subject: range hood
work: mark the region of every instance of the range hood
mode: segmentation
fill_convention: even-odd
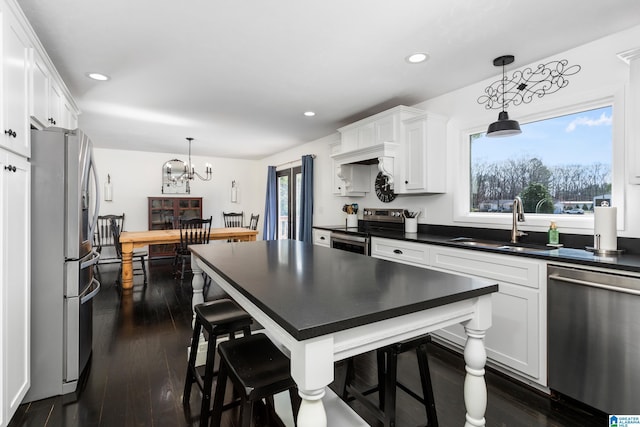
[[[352,150],[344,153],[338,153],[331,156],[338,166],[354,164],[362,164],[366,165],[377,164],[378,171],[387,176],[389,185],[393,188],[394,182],[394,165],[400,144],[388,142],[383,143],[361,148],[356,150]]]
[[[333,160],[339,165],[348,164],[375,164],[380,162],[379,158],[390,158],[392,159],[396,157],[399,149],[399,144],[390,142],[383,142],[383,143],[360,148],[358,149],[332,155]]]

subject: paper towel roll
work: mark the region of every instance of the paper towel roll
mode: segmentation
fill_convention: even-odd
[[[617,250],[617,224],[616,226],[617,210],[615,207],[601,207],[594,207],[594,247],[603,250]],[[597,235],[600,235],[598,248]]]

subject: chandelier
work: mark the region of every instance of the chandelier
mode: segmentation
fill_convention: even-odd
[[[187,140],[189,144],[188,153],[188,162],[185,166],[184,177],[188,180],[193,180],[197,177],[204,181],[210,181],[212,178],[212,169],[211,164],[207,163],[205,165],[205,177],[204,177],[195,171],[195,167],[191,160],[191,144],[194,138],[188,137],[187,136]]]
[[[176,159],[174,159],[165,163],[164,170],[165,177],[163,180],[163,193],[167,190],[173,190],[173,192],[184,186],[186,191],[182,191],[190,194],[190,181],[195,180],[196,177],[203,181],[210,181],[212,178],[212,166],[208,163],[205,164],[205,171],[204,176],[195,171],[195,166],[191,160],[191,144],[194,138],[186,137],[189,145],[188,152],[188,162],[184,162]]]

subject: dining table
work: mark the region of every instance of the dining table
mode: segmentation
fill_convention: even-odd
[[[322,427],[345,424],[334,417],[336,413],[324,407],[338,400],[328,387],[334,378],[334,363],[394,343],[414,338],[457,323],[464,325],[467,337],[464,352],[465,376],[463,397],[467,414],[460,414],[460,424],[467,426],[484,426],[487,394],[484,372],[486,357],[484,342],[486,331],[491,325],[491,294],[499,290],[496,282],[397,263],[293,240],[276,240],[222,245],[191,245],[193,306],[203,302],[204,273],[233,299],[257,321],[272,340],[290,356],[292,377],[296,383],[302,401],[297,418],[298,427]],[[343,410],[353,412],[344,402]]]
[[[133,253],[134,249],[154,244],[176,244],[180,243],[180,229],[169,229],[165,230],[127,231],[121,232],[119,239],[122,250],[122,289],[130,289],[133,287]],[[242,227],[226,227],[224,228],[211,228],[210,233],[210,240],[225,240],[248,241],[255,241],[258,231]]]

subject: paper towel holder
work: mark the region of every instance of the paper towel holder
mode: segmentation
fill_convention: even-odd
[[[590,252],[592,252],[597,255],[604,256],[614,256],[621,255],[624,251],[624,249],[603,249],[599,248],[600,244],[600,234],[594,234],[595,247],[588,246],[584,248]]]

